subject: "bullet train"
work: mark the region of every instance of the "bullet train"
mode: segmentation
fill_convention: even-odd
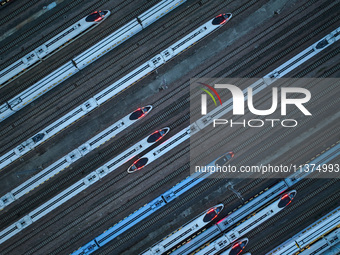
[[[191,253],[198,249],[213,237],[222,233],[229,231],[234,231],[233,226],[238,222],[262,207],[269,203],[273,206],[273,212],[269,211],[262,219],[258,218],[260,214],[259,212],[252,217],[243,222],[242,224],[248,224],[252,228],[256,227],[256,219],[264,220],[272,216],[272,214],[284,209],[278,207],[279,201],[272,203],[270,202],[279,195],[283,199],[279,206],[287,205],[291,203],[293,195],[296,191],[287,192],[287,189],[302,180],[306,176],[300,176],[300,173],[295,173],[290,176],[262,192],[260,195],[256,196],[243,206],[232,213],[212,227],[208,228],[189,242],[172,252],[172,255],[178,254],[182,255]],[[213,174],[210,172],[195,172],[168,190],[128,216],[107,230],[106,231],[71,254],[88,254],[94,252],[113,240],[121,234],[140,223],[157,211],[164,207],[195,187]],[[309,164],[324,164],[335,158],[339,154],[340,144],[339,144],[311,161]],[[189,140],[190,131],[192,133],[198,132],[198,128],[196,125],[184,129],[186,134],[184,137]],[[161,150],[166,143],[165,141],[154,150],[162,157]],[[173,139],[183,139],[183,132],[179,132]],[[207,164],[210,165],[215,163],[217,159]],[[250,221],[255,224],[252,226]]]
[[[340,253],[339,244],[340,246],[340,225],[337,225],[338,228],[323,236],[317,241],[310,245],[309,245],[298,254],[303,255],[326,255],[326,252],[329,252],[329,254],[332,254],[332,249],[335,255]]]
[[[186,1],[187,0],[163,0],[125,25],[114,32],[69,61],[58,68],[54,71],[31,86],[6,102],[2,102],[0,106],[0,121],[4,120],[32,102],[76,73],[115,48],[130,38]],[[44,57],[47,52],[52,52],[55,47],[50,44],[60,38],[63,42],[62,36],[67,36],[68,31],[72,31],[78,27],[78,23],[63,32],[58,36],[52,39],[29,54],[22,59],[13,64],[2,71],[1,83],[7,81],[29,66],[40,61],[40,57]],[[84,19],[85,24],[96,24],[103,21],[110,13],[109,11],[103,11],[94,13]],[[158,61],[152,60],[149,67],[156,69]],[[142,78],[147,72],[143,72]],[[123,84],[128,82],[134,75]],[[49,45],[50,49],[46,46]]]
[[[36,65],[51,55],[79,37],[83,35],[90,30],[104,21],[110,14],[110,10],[105,10],[103,11],[96,11],[78,21],[55,36],[41,45],[31,52],[22,58],[0,71],[0,85],[7,83],[13,80],[18,77],[32,67]]]
[[[49,213],[87,188],[117,169],[119,167],[133,158],[139,153],[153,145],[156,141],[150,141],[148,136],[135,144],[135,145],[127,149],[92,172],[85,177],[73,184],[50,199],[20,219],[4,229],[0,230],[0,244],[9,239],[33,223],[37,221]],[[31,182],[39,182],[40,177],[41,179],[50,172],[46,172],[25,184],[30,187]],[[157,202],[151,206],[153,208],[157,207]],[[159,132],[165,129],[170,130],[166,127],[157,131]],[[21,187],[21,192],[27,187]],[[52,166],[56,166],[55,162]],[[105,240],[109,237],[107,237],[102,240]],[[144,214],[146,217],[148,214]]]
[[[340,226],[340,207],[337,208],[321,218],[286,241],[265,255],[289,255],[297,253],[307,255],[316,255],[323,254],[327,250],[340,241],[340,234],[339,230]]]
[[[140,170],[158,158],[166,153],[186,140],[190,137],[190,128],[188,128],[181,131],[164,142],[160,145],[160,149],[159,147],[157,147],[146,154],[142,157],[135,161],[126,171],[130,174]]]
[[[209,223],[217,217],[224,207],[222,203],[209,209],[203,213],[174,232],[165,238],[161,241],[157,243],[147,250],[140,254],[147,255],[158,255],[168,251],[173,247],[184,240],[200,230]]]
[[[215,254],[225,249],[232,243],[248,233],[255,228],[266,221],[273,216],[278,213],[291,203],[296,195],[296,190],[292,190],[283,195],[279,199],[267,206],[263,209],[253,215],[240,224],[224,234],[206,247],[199,251],[196,255],[202,255]]]
[[[87,154],[100,146],[133,124],[140,119],[146,116],[152,109],[152,105],[147,105],[147,106],[138,108],[134,111],[113,124],[67,154],[42,170],[0,198],[0,210],[1,210],[13,202],[19,199],[52,177],[56,175]],[[165,128],[155,132],[149,136],[147,142],[150,144],[158,141],[162,137],[158,137],[157,134],[161,132],[165,135],[169,130],[169,128]],[[41,143],[47,134],[41,132],[40,136],[40,140],[37,140],[36,143]],[[158,140],[154,139],[155,135]],[[33,139],[31,143],[34,143]]]

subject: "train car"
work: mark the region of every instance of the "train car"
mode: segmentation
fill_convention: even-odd
[[[119,235],[124,232],[131,227],[140,222],[147,217],[166,204],[166,201],[160,196],[155,199],[127,217],[123,220],[119,222],[115,225],[76,251],[71,254],[76,255],[83,255],[92,253],[108,243]]]
[[[221,14],[205,23],[187,35],[176,42],[160,53],[165,62],[171,59],[175,56],[177,55],[202,39],[225,24],[225,23],[231,19],[232,15],[231,13],[226,13],[228,14]]]
[[[255,228],[266,221],[273,216],[278,213],[291,203],[296,195],[296,190],[292,190],[283,195],[279,199],[267,206],[263,209],[256,213],[246,220],[231,230],[224,234],[206,247],[199,251],[197,254],[201,255],[206,254],[214,254],[228,247],[232,243],[248,233]]]
[[[22,58],[7,67],[0,72],[0,85],[11,81],[18,77],[32,67],[51,55],[90,30],[105,20],[110,14],[110,10],[106,10],[102,11],[96,11],[85,17],[69,27],[64,30],[32,51]]]
[[[338,226],[338,228],[325,235],[319,240],[310,245],[307,246],[304,250],[299,253],[301,255],[320,255],[329,250],[334,246],[338,244],[340,244],[340,226]]]
[[[312,243],[324,235],[330,232],[339,227],[340,223],[340,207],[338,207],[326,215],[309,226],[291,238],[286,241],[265,255],[287,255],[294,254],[305,248]]]
[[[234,228],[226,234],[229,240],[235,240],[242,236],[243,235],[249,232],[257,226],[261,224],[282,210],[291,203],[294,198],[296,195],[296,190],[293,190],[281,196],[281,198],[275,202],[263,209],[259,212],[236,227]]]
[[[314,44],[304,50],[271,72],[265,76],[264,77],[264,78],[268,78],[273,82],[279,78],[283,77],[306,61],[314,56],[324,49],[328,47],[335,42],[340,39],[340,28],[337,28]]]
[[[79,71],[73,64],[71,61],[70,61],[60,67],[50,74],[37,82],[27,89],[20,93],[12,99],[8,101],[9,106],[14,112],[18,111],[50,90],[54,87],[58,85],[71,76]]]
[[[177,230],[159,242],[154,245],[146,251],[140,254],[149,255],[162,254],[165,252],[169,251],[172,247],[185,240],[192,235],[201,229],[217,217],[224,207],[222,203],[207,210],[203,213]]]
[[[78,69],[82,69],[84,68],[96,60],[112,50],[125,41],[142,30],[142,26],[134,19],[123,26],[113,33],[103,39],[91,47],[74,58],[73,60]]]
[[[270,188],[264,192],[255,199],[252,200],[243,206],[238,210],[237,210],[221,220],[217,223],[217,225],[221,231],[225,231],[231,227],[235,224],[243,219],[253,212],[258,209],[262,206],[266,204],[270,201],[276,197],[281,194],[289,188],[285,181],[281,181]]]
[[[187,1],[185,0],[163,0],[145,12],[138,16],[138,22],[142,25],[143,29],[145,28],[156,21],[160,18],[164,16],[167,12],[171,11],[176,8],[180,5]]]
[[[111,13],[108,9],[103,11],[96,11],[92,13],[66,29],[60,33],[43,44],[34,51],[40,59],[43,59],[60,49],[82,35],[89,31],[96,26],[103,22]]]

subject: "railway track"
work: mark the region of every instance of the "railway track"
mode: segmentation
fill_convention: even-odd
[[[177,105],[181,107],[184,105],[184,101],[183,101],[178,104]],[[107,155],[109,154],[104,152],[103,155]],[[157,118],[153,120],[155,121],[153,122],[157,122]],[[116,149],[118,147],[115,146],[112,148]],[[28,203],[27,205],[31,204],[32,203]],[[74,175],[72,177],[76,175],[74,173]],[[41,197],[38,198],[41,199]],[[101,159],[102,161],[102,156]],[[185,98],[184,100],[186,100]],[[119,144],[118,142],[117,144]],[[113,151],[112,149],[111,151]],[[77,173],[79,173],[78,171]],[[69,179],[68,177],[67,179]],[[7,221],[7,218],[6,219]]]
[[[86,212],[86,217],[84,215],[83,217],[79,217],[79,222],[78,221],[73,223],[70,225],[68,225],[68,228],[72,228],[73,225],[73,227],[83,219],[86,219],[84,218],[89,217],[89,216]],[[95,224],[89,228],[89,229],[81,233],[87,234],[85,233],[90,233],[94,230],[92,229],[96,227],[101,223],[97,222],[99,223]],[[165,164],[172,162],[177,159],[175,159],[171,157],[166,160],[165,159]],[[185,155],[185,152],[188,151],[188,147],[187,149],[182,151],[182,153],[178,154],[175,156],[176,158],[180,156]],[[209,183],[213,182],[214,186],[216,183],[217,185],[216,180],[206,181]],[[94,208],[93,211],[91,210],[93,213],[99,210],[98,208]],[[132,204],[140,199],[139,195],[137,200],[135,202],[134,198],[131,202],[133,202]],[[137,184],[135,183],[133,183],[129,186],[133,187]],[[187,169],[188,165],[186,168],[185,166],[180,169]],[[56,254],[61,251],[60,250],[61,248],[55,253]],[[46,244],[46,242],[42,242],[41,245]],[[160,167],[158,171],[161,171],[162,167]],[[178,174],[174,172],[173,176]],[[109,200],[107,201],[112,203],[112,200]],[[142,177],[144,178],[143,179],[147,177],[146,175]],[[326,111],[329,109],[324,109],[322,110]],[[223,143],[229,142],[227,141],[223,141]],[[101,222],[105,219],[103,219],[99,221]],[[222,180],[217,180],[217,182],[221,181]],[[287,134],[288,136],[289,132],[286,132]],[[271,145],[266,146],[269,148],[270,146]],[[156,174],[154,171],[152,174]],[[127,190],[124,190],[124,192],[127,192]],[[124,210],[124,208],[119,209],[122,210]],[[120,212],[114,212],[118,214]],[[42,231],[40,228],[39,231]],[[50,241],[52,240],[48,240],[47,242]],[[101,202],[100,205],[101,206],[102,206]],[[66,211],[70,211],[72,210],[68,210]],[[319,113],[322,114],[323,112]],[[253,156],[256,157],[256,155]],[[130,203],[129,201],[128,205]]]
[[[8,85],[6,87],[0,88],[1,92],[5,94],[0,103],[3,103],[9,100],[41,79],[45,77],[67,62],[76,55],[81,53],[109,35],[131,20],[151,7],[160,0],[154,0],[143,6],[127,14],[122,19],[114,22],[114,25],[108,26],[105,22],[109,22],[110,23],[117,13],[134,1],[124,1],[117,5],[116,11],[109,16],[106,21],[97,28],[97,30],[100,29],[100,33],[96,33],[96,36],[88,36],[94,32],[87,34],[85,43],[82,41],[81,45],[77,46],[71,53],[65,54],[66,49],[62,49],[62,54],[58,54],[59,58],[49,58],[44,60],[45,65],[44,68],[37,68],[33,67],[29,72],[35,72],[33,78],[28,72],[29,79],[25,79],[26,75],[21,76],[24,78],[18,78],[20,82],[12,82]],[[54,33],[56,31],[60,32],[62,31],[79,20],[83,18],[94,10],[98,9],[99,6],[93,6],[93,10],[91,6],[87,12],[83,12],[74,19],[72,19],[72,23],[67,23],[60,29],[56,30],[55,29],[51,37],[45,38],[45,36],[43,41],[47,41],[58,33]],[[25,53],[22,57],[35,49],[41,45],[42,41],[38,41],[33,46],[28,49],[25,49]],[[82,40],[80,37],[76,40]],[[71,46],[67,48],[73,47]]]
[[[117,248],[121,245],[122,245],[122,239],[120,239],[120,240],[114,243],[109,250],[110,251],[111,251]],[[254,182],[254,184],[251,184],[248,186],[249,190],[258,183]],[[226,143],[231,141],[224,141],[219,144],[216,145],[216,146],[218,149],[221,145],[222,143]],[[132,235],[128,235],[128,237],[124,240],[130,240],[131,236]],[[145,228],[143,227],[150,224],[143,224],[142,228]],[[139,227],[137,232],[140,232],[141,228]],[[224,204],[228,203],[228,201],[223,201]],[[323,109],[323,111],[327,111],[329,109]],[[288,132],[284,135],[287,136],[289,132]],[[215,183],[215,180],[211,181],[211,182]],[[267,148],[270,148],[270,145],[268,145]],[[239,149],[235,149],[236,152]],[[238,165],[242,165],[242,161],[241,163]],[[222,182],[224,181],[222,180],[218,180]],[[257,156],[256,154],[253,158]],[[239,134],[239,136],[241,135],[243,134]],[[210,182],[210,179],[209,181],[206,182]],[[280,138],[283,139],[283,138],[284,137]],[[322,114],[321,112],[320,114]],[[248,160],[250,160],[249,158]],[[226,177],[225,175],[224,177]],[[165,215],[167,215],[166,213]]]
[[[172,110],[182,108],[180,107],[184,107],[186,102],[187,102],[187,99],[184,95],[184,97],[182,97],[182,101],[176,103],[174,107],[175,108],[171,108]],[[167,95],[160,101],[156,103],[156,106],[160,105],[161,102],[164,102],[164,100],[169,100],[174,94],[172,93],[168,95]],[[74,172],[74,173],[71,177],[69,176],[65,178],[65,179],[69,180],[72,177],[76,176],[80,172],[79,170],[78,172]],[[29,206],[33,204],[33,201],[30,201],[27,203],[24,204],[28,206],[26,207],[29,208]],[[154,117],[153,123],[157,123],[157,121],[161,122],[161,119],[155,118]],[[101,160],[103,160],[103,156],[102,156],[97,160],[93,160],[93,162],[98,162]],[[132,139],[135,139],[136,136],[132,136],[134,137],[130,139],[124,140],[127,142],[132,141]],[[167,113],[165,113],[163,120],[169,117],[171,115],[167,115]],[[117,146],[113,146],[111,152],[118,148]],[[102,155],[109,155],[110,151],[109,153],[103,152]],[[144,127],[150,128],[149,124]],[[139,134],[141,132],[137,132],[133,135]],[[121,146],[119,142],[115,144]],[[146,130],[148,129],[142,128],[142,130]],[[39,196],[39,200],[40,200],[42,196]],[[22,206],[19,210],[23,210]],[[180,90],[176,92],[178,93]],[[82,172],[84,172],[84,170],[81,171]],[[183,84],[182,87],[184,87]],[[7,222],[7,217],[6,220]]]
[[[112,158],[113,155],[118,155],[117,151],[122,151],[127,148],[129,144],[133,145],[133,141],[138,141],[138,138],[149,135],[150,131],[161,127],[159,125],[156,121],[151,121],[135,132],[130,133],[118,140],[114,142],[114,145],[105,147],[101,152],[91,156],[91,160],[86,162],[82,163],[80,167],[76,168],[71,171],[65,170],[63,174],[61,174],[59,178],[49,183],[48,188],[40,192],[32,198],[24,198],[24,200],[18,200],[17,205],[9,210],[7,215],[3,215],[0,220],[0,228],[5,227],[10,222],[14,221],[18,215],[22,215],[26,212],[32,210],[38,204],[52,196],[57,192],[71,185],[75,179],[79,179],[84,177],[95,169],[101,166],[105,162]],[[181,103],[180,105],[179,103],[177,109],[173,107],[169,108],[165,115],[156,116],[156,120],[166,121],[170,114],[175,115],[180,114]],[[169,125],[171,130],[182,124],[188,120],[188,115],[185,115]],[[117,176],[113,185],[128,175],[125,171],[124,173]]]
[[[100,79],[98,83],[90,87],[90,90],[81,93],[69,103],[67,103],[57,111],[54,112],[45,118],[38,124],[31,128],[26,128],[25,134],[21,134],[5,145],[7,149],[19,141],[24,139],[24,137],[28,137],[33,133],[39,130],[42,126],[46,126],[54,120],[66,113],[73,108],[92,96],[99,91],[114,82],[117,78],[131,70],[135,67],[149,59],[151,54],[148,52],[139,57],[138,57],[127,66],[116,72],[114,76],[109,76],[104,79]],[[74,82],[72,82],[72,85],[61,91],[51,99],[36,107],[29,112],[25,111],[24,116],[11,123],[4,121],[4,126],[2,132],[0,132],[0,137],[5,136],[10,132],[19,127],[30,119],[36,118],[46,108],[51,107],[67,95],[74,93],[74,90],[81,88],[75,84],[82,84],[87,80],[98,76],[102,72],[117,65],[118,62],[124,59],[127,55],[132,54],[138,47],[135,45],[125,50],[121,53],[114,57],[109,59],[104,65],[99,68],[95,69],[92,73],[88,73],[85,79],[81,77]],[[200,5],[196,4],[181,12],[177,17],[172,19],[169,25],[170,26],[183,20],[187,14],[199,7]],[[161,33],[164,29],[161,25],[146,37],[148,38],[147,42],[153,39],[155,35]],[[176,36],[168,37],[166,41],[168,45],[176,39]],[[191,24],[191,26],[186,28],[182,33],[190,31],[198,25]],[[160,51],[161,47],[154,49],[152,53]],[[107,55],[113,54],[111,52]],[[209,17],[209,14],[205,15]],[[6,128],[6,123],[8,123]]]
[[[270,247],[270,243],[280,236],[284,234],[288,237],[288,233],[296,232],[296,226],[301,226],[304,220],[312,217],[313,215],[318,214],[323,211],[322,208],[329,208],[335,206],[334,201],[339,201],[340,194],[337,190],[330,196],[317,203],[316,205],[313,205],[301,215],[298,215],[294,220],[290,221],[277,231],[268,236],[265,240],[251,247],[251,252],[255,254],[263,254],[264,251],[270,251],[270,249],[275,247]],[[339,185],[339,179],[330,179],[327,183],[318,188],[301,199],[300,199],[294,203],[280,214],[279,214],[274,218],[266,222],[258,228],[253,231],[249,236],[249,238],[258,234],[276,222],[281,220],[289,215],[294,215],[293,213],[300,207],[304,206],[304,204],[316,197],[320,193],[334,186]],[[298,193],[300,188],[296,187]]]
[[[25,11],[30,7],[39,2],[39,0],[32,0],[28,1],[21,6],[15,9],[15,11],[12,11],[3,16],[0,21],[0,26],[1,26],[9,21],[15,17],[19,16],[21,13]],[[2,11],[7,11],[2,9],[8,6],[9,2],[3,5],[1,5],[0,9]],[[7,2],[8,0],[3,1],[3,0],[0,2],[2,3],[6,1]],[[18,4],[18,1],[17,2]]]
[[[171,106],[169,112],[165,112],[164,116],[157,117],[153,119],[150,123],[143,128],[139,130],[132,136],[126,140],[124,142],[129,142],[136,138],[136,137],[142,133],[142,131],[146,132],[150,127],[154,125],[155,127],[160,124],[155,124],[159,121],[160,122],[170,117],[172,111],[172,114],[176,113],[176,109],[184,108],[188,98],[182,97],[182,101],[176,102],[175,106]],[[8,220],[16,215],[21,211],[28,208],[32,208],[32,205],[38,201],[42,201],[43,196],[44,194],[46,198],[46,193],[42,193],[36,198],[25,203],[25,206],[20,206],[19,211],[15,210],[11,217],[4,217],[5,222],[8,222]],[[81,173],[87,173],[86,168],[88,169],[96,166],[93,164],[86,164],[85,170],[82,166],[79,171],[73,171],[73,174],[68,174],[60,183],[59,188],[65,186],[65,183]],[[111,149],[107,151],[103,151],[100,156],[96,159],[92,160],[93,163],[95,163],[103,161],[105,156],[109,155],[118,148],[123,145],[122,141],[116,143]],[[48,193],[53,194],[54,190],[50,188]],[[171,95],[166,98],[169,99],[174,95]],[[57,186],[55,186],[54,189],[57,190]],[[240,134],[235,134],[236,136]],[[107,161],[107,156],[106,159]]]
[[[11,38],[12,40],[6,44],[4,44],[0,51],[2,53],[11,50],[12,48],[26,40],[35,33],[46,28],[58,20],[61,16],[65,16],[68,12],[74,8],[79,8],[82,3],[83,5],[83,0],[75,0],[68,4],[67,8],[63,8],[58,11],[37,25],[16,38]],[[58,27],[58,28],[43,37],[45,41],[50,39],[65,29],[84,17],[87,14],[91,13],[107,2],[107,0],[96,0],[96,1],[83,10],[82,12],[74,16],[74,17]],[[19,53],[12,57],[6,61],[6,66],[4,64],[0,65],[0,69],[4,69],[8,65],[8,62],[12,63],[23,57],[25,55],[36,48],[42,44],[38,41],[25,48],[25,53]],[[130,19],[135,17],[136,12],[132,12],[125,17],[127,18],[116,22],[112,29],[117,29],[121,25],[125,23]],[[107,30],[102,33],[97,34],[98,36],[87,41],[94,44],[94,42],[105,37],[105,32],[109,32],[111,30],[107,28]],[[115,6],[114,10],[119,10],[127,5],[132,3],[134,1],[123,1],[116,6]],[[154,4],[161,0],[153,0],[146,4],[140,10],[147,9]],[[111,14],[115,14],[115,12]]]
[[[184,154],[183,153],[183,155],[184,155]]]
[[[26,136],[27,137],[28,135],[33,133],[38,130],[37,126],[35,126],[35,130],[33,131],[28,131],[31,129],[27,129],[26,133],[21,134],[13,139],[11,139],[11,146],[9,142],[7,145],[9,146],[7,148],[11,147],[15,144],[16,144]],[[46,118],[45,121],[56,116],[62,114],[58,111]],[[14,128],[14,126],[13,127],[5,128],[4,129],[2,133],[3,134],[5,135]],[[227,58],[223,58],[218,61],[216,61],[216,63],[213,68],[227,60],[225,59]],[[70,93],[72,88],[71,87],[61,93],[61,96],[66,95],[64,94]],[[30,117],[35,117],[27,115],[27,119],[23,118],[22,118],[18,121],[23,122],[26,120]],[[243,49],[250,45],[247,43],[246,45],[243,45],[239,48]],[[186,89],[187,85],[188,84],[183,84],[181,86]],[[290,14],[289,17],[285,17],[284,20],[286,20],[292,17]],[[17,122],[13,125],[19,126],[20,124],[21,123]],[[204,74],[209,70],[206,70],[206,71],[202,73],[202,76],[206,75]],[[278,22],[277,26],[281,25],[281,22]],[[236,55],[235,54],[240,51],[236,51],[232,54]],[[44,108],[48,106],[44,105],[42,105],[44,106],[40,108]],[[260,35],[265,36],[267,33],[263,34]],[[312,3],[307,3],[307,6],[311,4]],[[238,64],[242,66],[243,63]],[[61,109],[64,110],[65,106]],[[296,10],[300,12],[300,9]],[[295,12],[291,15],[296,14]],[[39,111],[41,110],[37,110],[37,112]],[[228,75],[228,72],[227,74],[224,75]],[[315,1],[310,1],[313,2]]]

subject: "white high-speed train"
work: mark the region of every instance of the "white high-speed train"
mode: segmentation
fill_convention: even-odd
[[[298,253],[301,254],[315,254],[313,255],[321,254],[339,241],[340,233],[339,234],[340,222],[340,206],[315,222],[274,249],[265,255],[289,255]],[[300,251],[307,248],[311,244],[312,244],[309,248],[303,252]]]
[[[87,188],[106,176],[131,159],[157,142],[162,138],[157,134],[162,131],[163,136],[167,134],[170,128],[166,127],[154,132],[123,152],[113,158],[97,169],[59,193],[20,219],[4,229],[0,230],[0,244],[9,239],[33,223],[37,221],[49,213]],[[40,175],[34,180],[26,184],[29,186],[31,182],[39,182],[39,178],[44,178],[44,175]],[[27,187],[20,187],[20,189],[24,189]],[[90,140],[94,141],[98,139]],[[45,174],[49,174],[47,171]]]
[[[106,230],[102,234],[91,240],[73,253],[74,255],[78,254],[82,255],[94,252],[116,238],[121,234],[149,217],[154,213],[181,196],[210,176],[213,172],[195,172],[180,182],[170,189],[114,225],[110,228]],[[199,237],[208,232],[212,234],[223,231],[233,231],[233,225],[270,201],[277,196],[285,192],[288,188],[302,180],[306,176],[299,173],[295,173],[267,190],[245,205],[240,208],[218,223],[215,228],[209,228],[200,234]],[[190,135],[198,132],[206,127],[210,123],[208,119],[203,117],[188,127],[187,127],[157,147],[152,151],[158,156],[147,154],[142,157],[147,155],[151,156],[143,167],[162,155],[165,150],[167,153],[168,146],[174,147],[174,145],[179,144],[184,140],[188,139]],[[340,143],[331,149],[312,160],[309,164],[324,164],[330,161],[339,155]],[[198,243],[202,240],[195,240],[196,237],[189,242],[173,252],[172,254],[189,254],[202,246]],[[276,213],[268,210],[268,214],[262,215],[265,219],[259,219],[259,213],[251,217],[237,227],[247,223],[251,228],[255,228],[259,224]],[[223,111],[217,106],[213,112],[216,118],[222,111],[225,115],[227,111]],[[299,64],[303,63],[312,56],[307,55],[303,58],[299,57]],[[337,37],[335,41],[340,39],[340,33],[335,35],[336,30],[330,34]],[[288,65],[297,58],[294,57],[285,63]],[[284,202],[286,205],[292,201],[288,199],[288,202]],[[283,198],[283,201],[289,198],[288,197]],[[262,83],[263,78],[258,81]],[[277,211],[275,208],[276,201],[273,208]],[[316,46],[313,44],[310,48]],[[208,231],[211,229],[215,232]],[[255,222],[258,218],[259,222]],[[321,51],[320,49],[316,54]]]
[[[199,251],[196,255],[202,255],[215,254],[223,250],[229,246],[229,245],[243,236],[278,213],[291,203],[297,193],[296,190],[292,190],[283,195],[277,200],[258,212],[253,215],[249,218],[240,224],[224,234],[206,247]]]
[[[321,237],[321,239],[310,245],[301,252],[298,254],[303,255],[326,255],[326,252],[329,252],[329,254],[332,254],[332,248],[335,248],[333,249],[338,251],[336,252],[340,253],[340,249],[339,248],[335,249],[336,245],[340,246],[340,227],[338,224],[338,228],[325,235]],[[333,253],[333,254],[337,254],[338,253]]]
[[[117,135],[140,119],[144,117],[152,110],[152,105],[147,105],[149,106],[141,107],[119,120],[84,143],[68,153],[27,180],[0,198],[0,210],[17,200],[31,191],[52,177],[56,175],[87,154],[100,146]],[[163,137],[168,132],[168,129],[163,129],[161,130]],[[151,143],[155,142],[151,139],[156,135],[149,137],[147,142]],[[46,134],[42,133],[40,135],[42,140]],[[157,136],[160,140],[162,137]]]
[[[102,11],[96,11],[78,21],[61,32],[32,51],[22,58],[18,60],[4,69],[0,71],[0,85],[7,83],[13,80],[18,77],[32,67],[48,57],[68,44],[84,34],[105,20],[110,14],[110,10],[106,10]],[[72,67],[72,61],[71,64]]]
[[[159,242],[154,245],[146,251],[141,254],[146,255],[158,255],[168,251],[177,244],[185,240],[196,232],[200,230],[210,222],[215,219],[225,206],[223,204],[219,204],[209,209],[194,219],[178,229]]]

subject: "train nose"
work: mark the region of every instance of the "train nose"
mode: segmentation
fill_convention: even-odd
[[[139,119],[143,117],[147,114],[149,113],[152,108],[152,106],[150,105],[147,106],[139,108],[132,113],[130,114],[129,119],[131,120],[135,120]]]
[[[296,189],[291,191],[283,195],[280,199],[279,204],[278,202],[278,207],[281,208],[288,206],[292,201],[296,195],[297,193]]]
[[[232,16],[232,14],[230,13],[226,13],[228,14],[220,14],[213,19],[212,24],[215,25],[222,25],[226,23]]]
[[[165,127],[165,128],[158,130],[153,133],[148,137],[147,142],[150,143],[154,143],[158,141],[164,137],[169,131],[170,129],[169,127]]]

